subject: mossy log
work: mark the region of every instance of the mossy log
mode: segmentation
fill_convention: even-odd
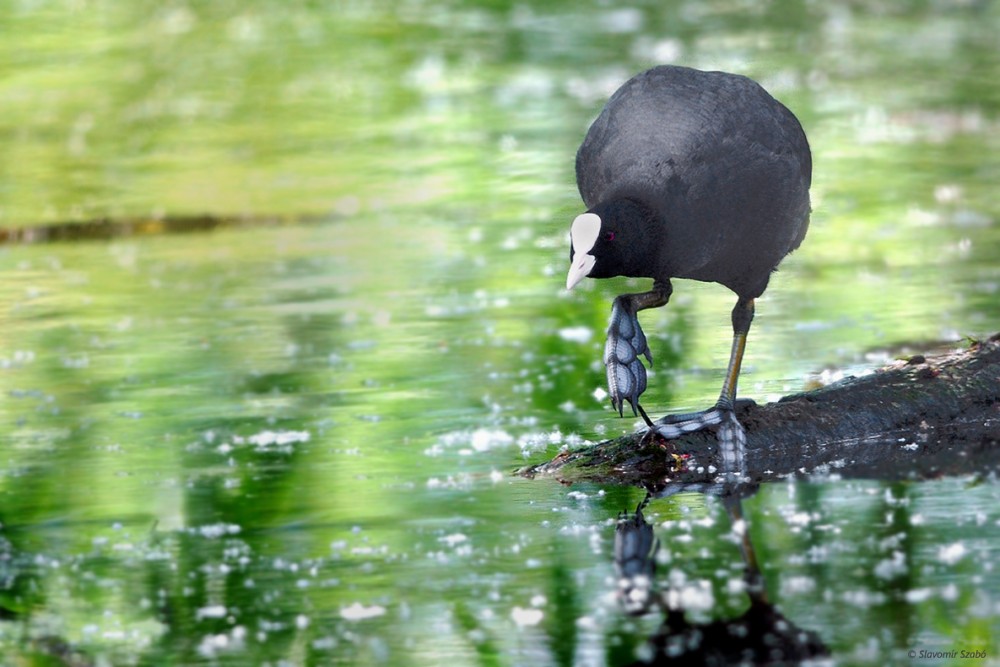
[[[788,396],[768,405],[741,405],[736,414],[746,430],[744,482],[754,483],[805,474],[830,474],[845,477],[884,479],[919,479],[944,475],[985,474],[1000,472],[1000,333],[986,340],[940,354],[915,355],[859,377],[850,377],[819,389]],[[551,476],[563,482],[591,481],[641,485],[648,488],[719,483],[717,456],[720,447],[713,432],[696,432],[669,442],[635,433],[573,451],[562,452],[551,461],[521,469],[519,474]]]

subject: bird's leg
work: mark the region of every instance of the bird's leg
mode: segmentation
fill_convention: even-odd
[[[670,283],[657,281],[650,292],[620,295],[614,300],[608,329],[604,356],[610,397],[613,407],[623,416],[624,401],[628,401],[635,414],[639,413],[651,428],[653,424],[639,404],[638,398],[646,389],[646,370],[639,358],[641,354],[652,364],[652,357],[644,334],[637,319],[637,314],[640,310],[666,305],[673,290]]]
[[[741,297],[732,312],[732,323],[734,333],[730,359],[728,366],[725,380],[716,407],[733,411],[735,405],[737,386],[749,328],[754,316],[754,299],[745,299]]]
[[[735,408],[737,385],[748,332],[754,315],[754,300],[741,297],[732,312],[732,323],[734,332],[730,358],[725,378],[719,399],[714,407],[705,411],[666,416],[657,421],[654,427],[657,433],[668,439],[676,438],[684,434],[723,424],[719,436],[737,443],[745,441],[745,435],[739,422],[732,416]]]

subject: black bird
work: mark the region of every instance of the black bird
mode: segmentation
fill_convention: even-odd
[[[621,416],[625,400],[652,428],[667,438],[726,422],[742,431],[733,414],[738,379],[748,331],[754,315],[754,299],[762,294],[779,262],[800,244],[807,232],[810,209],[811,155],[807,139],[797,118],[758,84],[745,76],[673,66],[659,66],[635,76],[616,91],[590,129],[576,156],[576,178],[587,211],[574,219],[571,229],[571,265],[566,282],[568,290],[585,277],[602,278],[624,276],[653,278],[655,284],[649,292],[620,295],[614,300],[604,356],[611,401]],[[637,400],[646,387],[646,371],[638,356],[652,357],[637,318],[638,310],[666,305],[671,295],[673,277],[720,283],[735,292],[739,300],[732,312],[733,340],[730,360],[717,406],[699,413],[668,416],[653,424]]]

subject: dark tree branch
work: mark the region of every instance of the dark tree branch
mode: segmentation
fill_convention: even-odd
[[[788,396],[775,403],[740,407],[737,414],[747,433],[745,482],[758,482],[806,473],[829,473],[843,476],[885,479],[923,478],[954,474],[986,474],[1000,470],[1000,333],[986,341],[974,343],[966,349],[933,356],[918,355],[889,365],[863,377],[851,377],[814,391]],[[546,475],[567,483],[582,480],[642,485],[648,488],[718,483],[717,442],[712,432],[699,432],[668,442],[631,434],[571,452],[563,452],[550,461],[517,471],[525,476]]]

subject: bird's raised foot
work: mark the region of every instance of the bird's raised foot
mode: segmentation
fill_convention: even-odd
[[[652,363],[652,357],[644,334],[638,322],[636,311],[630,300],[619,296],[614,302],[608,330],[604,356],[610,397],[613,407],[623,416],[624,401],[628,401],[636,415],[641,409],[638,404],[638,397],[645,391],[647,383],[646,370],[639,358],[640,355],[645,356],[648,362]]]

